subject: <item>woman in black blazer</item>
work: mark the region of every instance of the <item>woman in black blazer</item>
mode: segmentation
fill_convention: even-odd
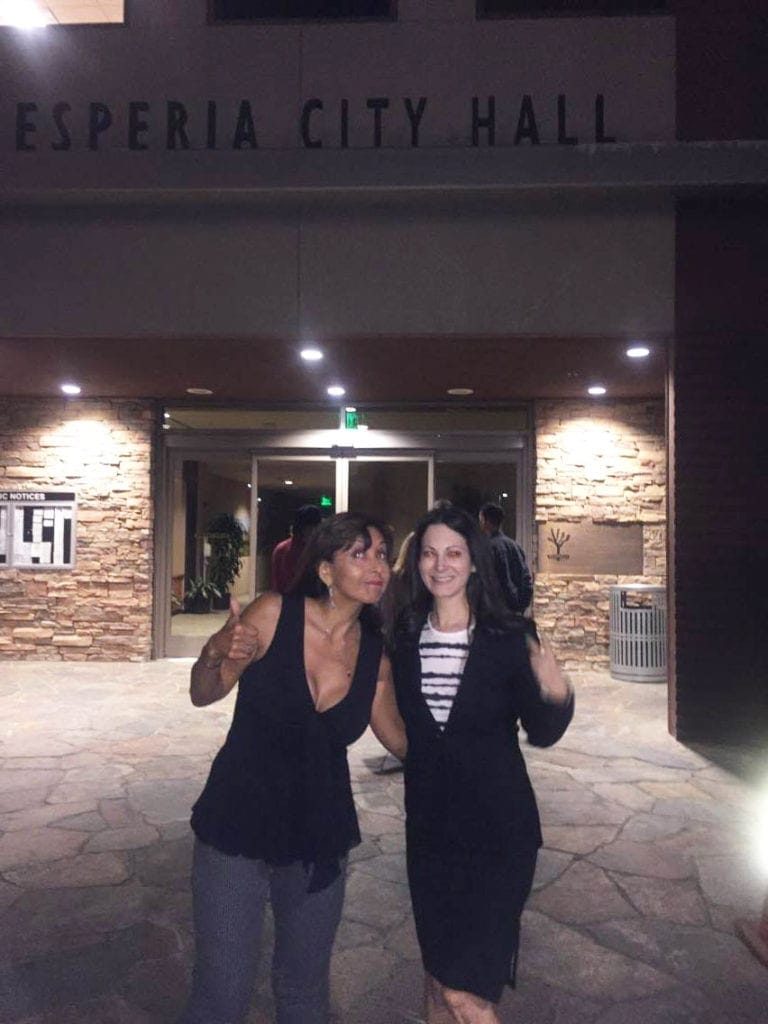
[[[573,694],[549,647],[537,641],[532,623],[507,611],[498,593],[489,546],[474,519],[457,507],[441,505],[424,516],[416,526],[407,573],[409,600],[397,627],[393,664],[398,702],[409,735],[405,770],[407,861],[414,915],[426,976],[426,1017],[428,1024],[500,1024],[495,1007],[507,982],[514,984],[521,913],[531,887],[541,835],[536,803],[517,739],[519,722],[533,745],[546,746],[558,741],[573,715]]]

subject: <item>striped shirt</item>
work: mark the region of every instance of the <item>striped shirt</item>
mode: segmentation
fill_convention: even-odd
[[[441,730],[445,728],[458,688],[469,651],[469,634],[468,629],[447,633],[434,629],[428,618],[422,629],[419,642],[419,648],[421,667],[421,689],[430,711]]]

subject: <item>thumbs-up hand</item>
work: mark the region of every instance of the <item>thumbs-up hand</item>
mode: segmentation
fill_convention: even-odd
[[[243,619],[239,602],[233,596],[230,600],[230,613],[223,627],[209,638],[204,649],[206,658],[215,661],[232,660],[230,661],[250,663],[258,653],[259,645],[259,633],[255,626]]]

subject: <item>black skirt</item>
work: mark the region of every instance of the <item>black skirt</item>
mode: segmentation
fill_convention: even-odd
[[[462,851],[437,852],[409,844],[407,855],[408,874],[415,922],[425,970],[441,984],[451,989],[469,992],[493,1003],[499,1003],[505,984],[513,984],[519,944],[520,919],[525,902],[531,890],[536,861],[536,849],[510,856]]]

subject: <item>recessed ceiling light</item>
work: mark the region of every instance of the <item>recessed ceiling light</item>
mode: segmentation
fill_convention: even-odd
[[[318,361],[323,359],[323,353],[320,349],[313,347],[306,347],[300,351],[300,355],[303,360],[310,362]]]
[[[650,355],[650,350],[647,346],[640,345],[630,347],[626,351],[626,355],[631,358],[636,359],[644,358]]]
[[[5,23],[12,27],[23,28],[36,28],[43,27],[49,24],[51,19],[38,7],[29,0],[12,0],[4,5]]]
[[[199,387],[186,387],[186,392],[191,395],[198,396],[209,396],[213,394],[213,392],[211,389]]]
[[[164,430],[169,430],[172,428],[171,427],[170,423],[165,423],[162,425]]]
[[[293,480],[289,479],[285,479],[283,483],[287,486],[289,486],[293,485]]]
[[[345,412],[348,412],[353,413],[357,411],[357,408],[354,406],[346,406],[345,408]]]
[[[332,397],[340,397],[345,394],[345,390],[342,386],[336,385],[332,385],[327,388],[327,394]]]
[[[170,419],[170,413],[166,411],[163,415],[165,420]]]
[[[455,387],[447,389],[447,394],[454,396],[470,396],[474,394],[474,389],[466,387]]]
[[[600,385],[596,385],[588,387],[588,394],[595,396],[600,396],[605,395],[607,390],[604,386]]]
[[[64,394],[73,396],[81,394],[81,387],[75,384],[71,383],[66,383],[61,385],[60,389]]]

